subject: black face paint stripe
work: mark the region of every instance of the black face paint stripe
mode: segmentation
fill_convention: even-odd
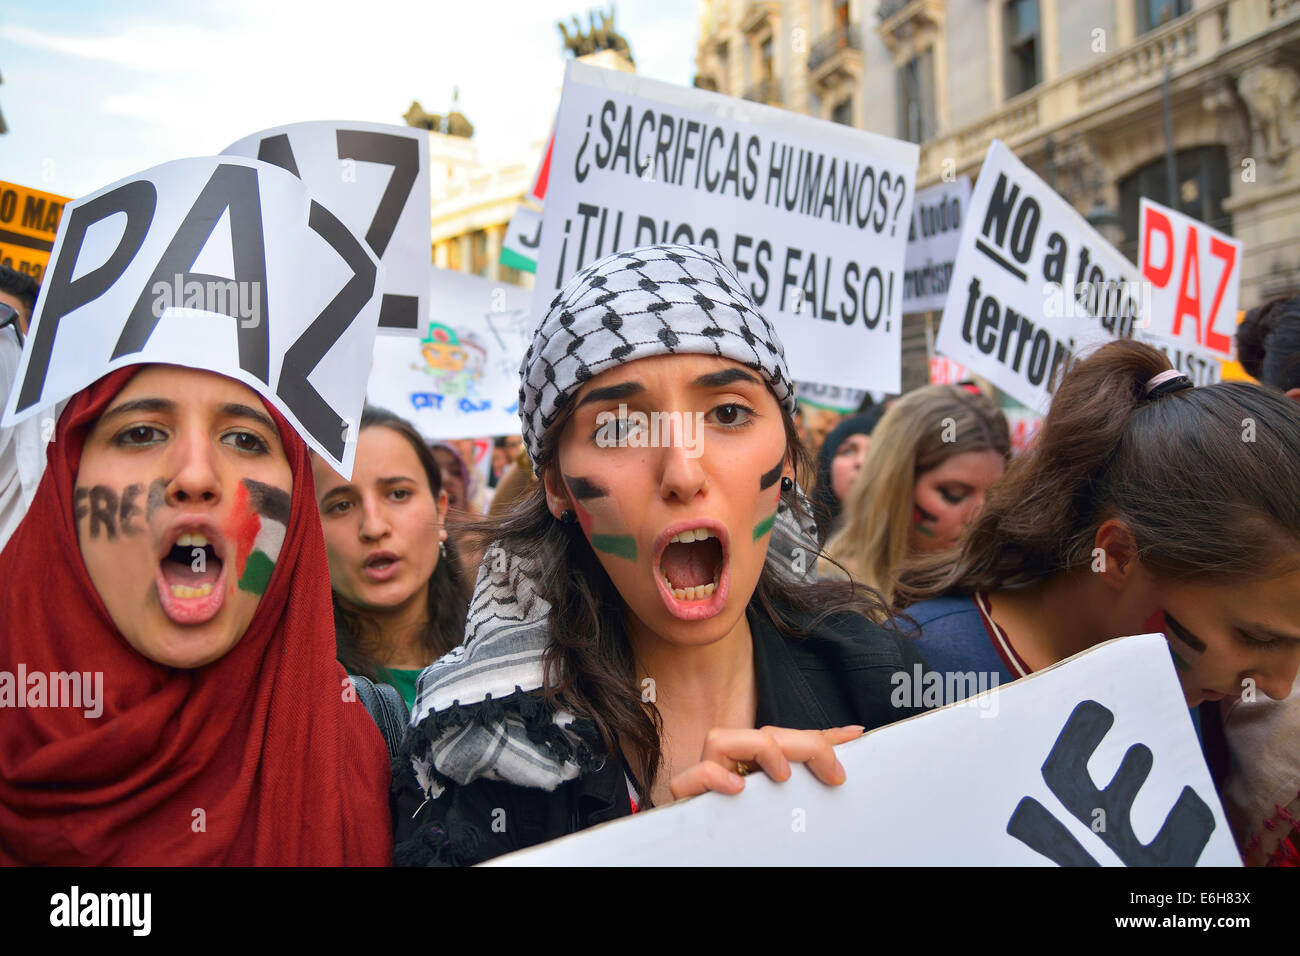
[[[609,494],[607,490],[586,477],[565,475],[564,479],[574,497],[580,500],[585,500],[605,497]]]
[[[242,480],[249,492],[250,504],[257,513],[279,522],[288,528],[291,510],[291,498],[286,490],[247,478]]]
[[[929,512],[919,505],[914,504],[914,506],[921,517],[922,521],[938,521],[938,516]]]
[[[1207,648],[1203,642],[1189,631],[1168,612],[1164,610],[1163,615],[1167,623],[1181,641],[1198,652],[1204,652]]]
[[[784,463],[784,457],[771,469],[760,477],[760,491],[765,490],[773,485],[779,480]]]

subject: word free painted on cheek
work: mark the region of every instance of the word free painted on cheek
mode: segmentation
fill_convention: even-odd
[[[148,487],[147,497],[144,484],[133,483],[119,490],[104,484],[77,487],[73,493],[74,517],[77,524],[87,521],[87,533],[92,540],[104,536],[107,541],[115,540],[120,532],[123,536],[134,537],[145,529],[134,520],[143,513],[141,506],[142,499],[147,500],[148,518],[152,516],[162,502],[165,492],[165,481],[157,479]]]

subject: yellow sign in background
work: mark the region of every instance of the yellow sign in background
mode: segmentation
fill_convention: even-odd
[[[71,200],[66,197],[0,181],[0,264],[30,275],[39,283],[43,280],[64,205]]]

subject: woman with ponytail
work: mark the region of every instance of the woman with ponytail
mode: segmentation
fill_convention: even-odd
[[[437,461],[411,424],[386,410],[367,407],[362,416],[352,480],[346,482],[319,457],[314,456],[317,498],[328,552],[339,660],[349,672],[395,686],[410,707],[414,703],[416,678],[424,667],[462,642],[468,597],[454,543],[444,526],[449,505]]]
[[[1139,342],[1119,341],[1100,348],[1064,376],[1033,448],[1014,460],[961,541],[957,556],[912,561],[901,573],[895,600],[921,628],[919,648],[937,672],[990,672],[1003,681],[1014,680],[1113,637],[1153,631],[1166,633],[1189,707],[1255,690],[1274,698],[1287,697],[1300,664],[1300,406],[1270,389],[1230,381],[1197,388],[1170,367],[1160,351]]]

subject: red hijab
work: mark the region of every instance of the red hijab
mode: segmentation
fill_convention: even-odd
[[[382,737],[361,703],[344,693],[345,670],[337,663],[329,575],[308,450],[280,413],[266,406],[276,422],[293,475],[292,509],[281,558],[244,636],[223,658],[193,670],[171,669],[148,660],[129,645],[114,625],[81,560],[73,512],[73,488],[88,429],[140,366],[111,373],[72,398],[59,423],[34,503],[0,557],[0,671],[17,672],[102,672],[102,715],[89,719],[79,707],[0,708],[0,862],[54,865],[386,865],[391,862],[391,824],[387,798],[390,767]]]

